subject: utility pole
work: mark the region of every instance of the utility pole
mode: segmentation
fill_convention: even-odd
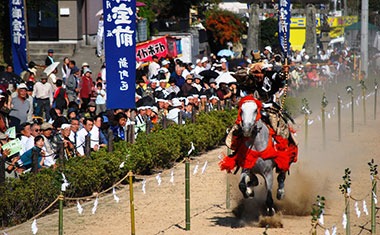
[[[365,73],[366,76],[368,76],[368,0],[362,0],[361,9],[361,53],[362,69]]]

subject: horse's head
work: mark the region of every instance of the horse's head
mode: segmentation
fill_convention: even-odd
[[[257,104],[253,101],[248,101],[250,102],[246,102],[241,105],[241,120],[242,118],[241,125],[244,137],[250,137],[255,126],[256,122],[257,112],[258,108]]]

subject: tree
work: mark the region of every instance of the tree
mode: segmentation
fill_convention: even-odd
[[[206,28],[211,35],[212,40],[208,40],[210,44],[214,43],[214,49],[220,49],[224,48],[228,41],[229,42],[235,43],[240,41],[241,35],[247,30],[241,18],[229,11],[217,9],[214,9],[209,11],[206,17]]]

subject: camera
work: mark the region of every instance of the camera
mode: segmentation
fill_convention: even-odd
[[[21,159],[20,159],[16,161],[14,165],[18,168],[23,167],[23,163]]]

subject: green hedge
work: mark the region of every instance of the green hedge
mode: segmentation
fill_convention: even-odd
[[[231,126],[236,117],[237,111],[221,111],[201,114],[197,116],[196,123],[189,123],[181,126],[173,125],[164,130],[157,126],[155,131],[148,135],[144,134],[139,134],[135,144],[131,144],[124,142],[115,143],[114,152],[108,153],[104,150],[92,153],[90,158],[73,158],[65,163],[64,172],[70,184],[65,194],[66,197],[78,197],[91,195],[95,192],[99,192],[109,187],[126,175],[130,169],[137,174],[150,174],[162,169],[169,168],[177,161],[186,157],[193,141],[195,148],[195,155],[216,147],[222,143],[227,127]],[[44,209],[59,195],[62,178],[60,172],[49,168],[43,170],[37,174],[25,174],[19,179],[8,179],[4,185],[0,186],[0,217],[2,221],[1,226],[11,226],[26,221]],[[120,163],[125,162],[124,168],[120,169]],[[56,209],[54,206],[51,210]]]

